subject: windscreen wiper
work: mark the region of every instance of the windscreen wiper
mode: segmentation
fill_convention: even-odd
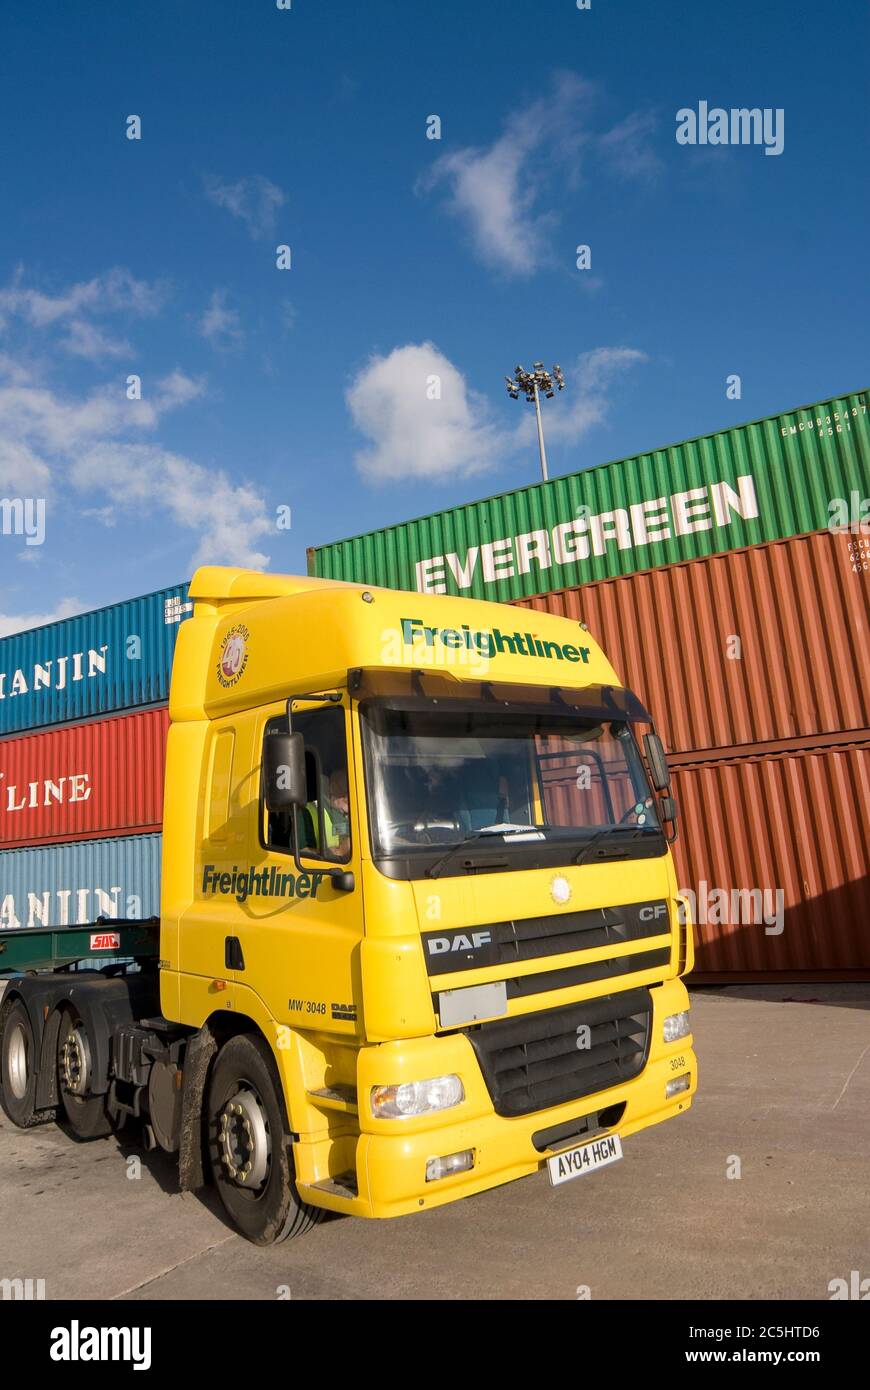
[[[574,864],[582,864],[592,851],[604,838],[614,834],[621,836],[628,836],[633,840],[641,837],[651,832],[653,828],[622,826],[608,826],[597,832],[588,843],[579,850],[573,861]],[[608,853],[608,858],[623,858],[628,856],[628,849],[614,845]]]
[[[510,835],[529,834],[539,829],[538,827],[522,825],[508,830],[501,827],[482,827],[451,847],[431,865],[427,872],[428,877],[437,877],[441,868],[457,853],[461,851],[471,844],[482,839],[499,837],[506,838]],[[507,860],[497,862],[486,860],[482,864],[489,864],[493,867],[503,867],[507,864]],[[470,862],[466,867],[479,867],[480,865]]]

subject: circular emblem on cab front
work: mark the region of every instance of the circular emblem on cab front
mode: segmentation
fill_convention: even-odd
[[[566,877],[562,875],[557,875],[551,880],[550,890],[551,896],[554,902],[558,904],[565,904],[570,900],[572,891],[571,886]]]
[[[229,630],[223,640],[219,654],[216,673],[219,683],[226,688],[235,685],[243,674],[247,664],[249,631],[244,624],[238,624]]]

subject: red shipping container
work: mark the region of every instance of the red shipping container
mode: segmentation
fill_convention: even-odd
[[[780,740],[794,740],[823,733],[857,735],[870,727],[870,576],[866,543],[859,536],[824,531],[554,592],[518,602],[518,606],[585,622],[623,680],[650,709],[669,751],[725,749]]]
[[[112,718],[69,725],[54,731],[3,739],[0,743],[0,849],[162,830],[164,772],[169,715],[165,707]]]
[[[674,848],[679,887],[694,894],[696,961],[692,979],[746,981],[775,975],[777,979],[870,978],[870,740],[798,753],[693,761],[689,755],[672,760],[673,782],[680,809],[680,833]]]

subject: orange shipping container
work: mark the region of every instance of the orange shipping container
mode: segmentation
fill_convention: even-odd
[[[737,982],[773,972],[780,978],[870,977],[870,736],[860,743],[789,755],[694,761],[687,757],[673,759],[673,780],[680,808],[680,835],[674,847],[679,885],[694,895],[696,958],[694,978],[724,977]]]
[[[870,548],[867,538],[824,531],[519,600],[519,607],[558,614],[587,624],[620,675],[652,711],[667,748],[678,751],[721,749],[828,733],[859,734],[870,727]]]

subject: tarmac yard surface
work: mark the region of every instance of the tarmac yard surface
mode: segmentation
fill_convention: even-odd
[[[0,1116],[0,1279],[43,1279],[46,1298],[137,1299],[577,1299],[587,1287],[592,1299],[829,1299],[833,1280],[870,1279],[870,985],[787,985],[694,990],[693,1021],[701,1084],[691,1112],[626,1139],[624,1160],[553,1189],[543,1173],[416,1216],[383,1222],[330,1217],[305,1237],[268,1250],[257,1249],[229,1230],[214,1192],[179,1195],[172,1158],[140,1150],[136,1131],[82,1145],[54,1124],[21,1133]]]

